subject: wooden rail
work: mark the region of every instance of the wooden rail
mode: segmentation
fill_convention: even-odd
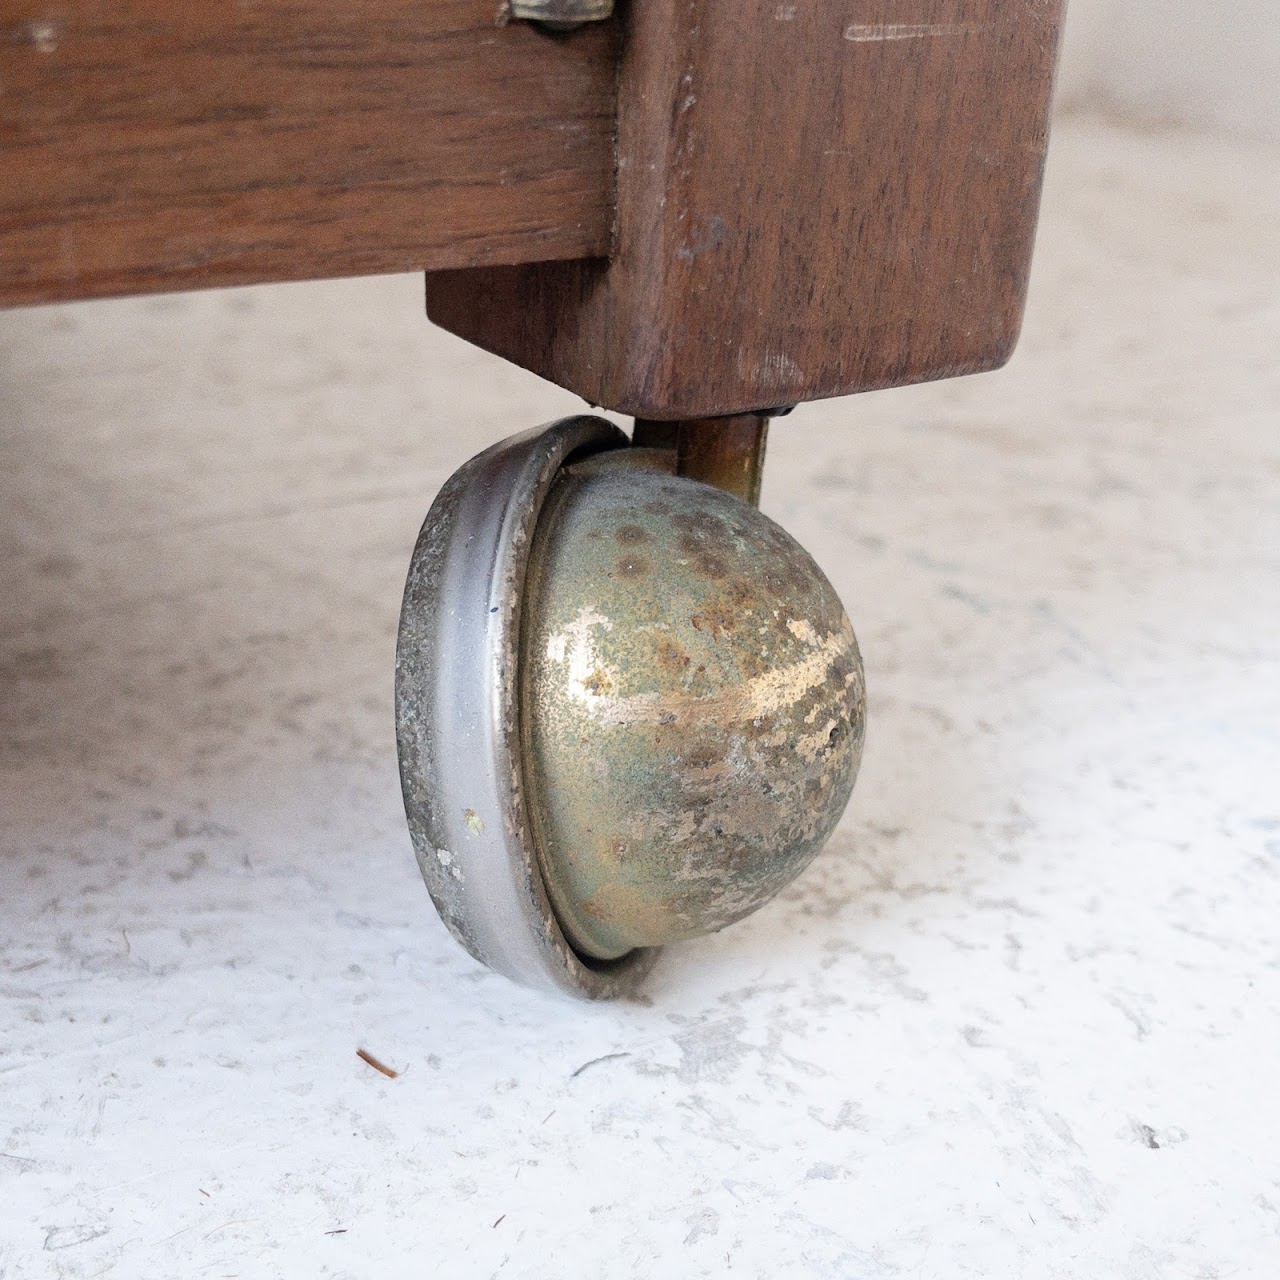
[[[608,23],[556,38],[525,24],[499,25],[498,0],[243,0],[238,5],[185,0],[0,0],[0,304],[241,283],[590,256],[607,251],[612,211],[617,27]]]

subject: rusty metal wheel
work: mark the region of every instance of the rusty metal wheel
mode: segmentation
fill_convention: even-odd
[[[400,626],[396,699],[402,780],[409,825],[424,878],[444,921],[473,956],[517,981],[599,999],[633,991],[661,945],[723,928],[767,902],[817,854],[847,804],[861,754],[865,708],[862,664],[852,629],[831,585],[808,554],[749,501],[679,472],[689,456],[716,480],[707,452],[679,447],[678,433],[641,429],[638,439],[667,447],[632,447],[619,429],[600,419],[580,416],[505,441],[472,459],[445,485],[427,517],[411,563]],[[758,491],[759,449],[751,459],[727,454],[734,486],[750,498]]]

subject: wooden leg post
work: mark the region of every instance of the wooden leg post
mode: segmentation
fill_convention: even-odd
[[[990,369],[1007,360],[1021,325],[1041,181],[1062,0],[918,0],[905,17],[900,0],[646,0],[626,6],[619,77],[615,238],[609,259],[438,273],[427,277],[428,312],[437,323],[610,409],[649,419],[701,419]]]

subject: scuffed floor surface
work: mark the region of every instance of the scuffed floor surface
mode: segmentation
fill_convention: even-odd
[[[1280,155],[1258,147],[1070,124],[1057,134],[1026,337],[1013,365],[999,375],[807,407],[775,427],[764,505],[812,550],[839,587],[861,636],[871,697],[867,757],[852,807],[824,857],[771,909],[662,960],[643,1007],[579,1007],[519,990],[477,968],[444,933],[417,876],[400,810],[389,698],[399,589],[421,516],[450,469],[501,435],[577,407],[576,401],[429,329],[417,277],[318,284],[10,312],[0,317],[0,1269],[2,1277],[1062,1277],[1274,1277],[1280,1245]],[[360,1047],[401,1073],[390,1080],[356,1056]]]

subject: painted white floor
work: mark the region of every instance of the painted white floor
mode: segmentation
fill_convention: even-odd
[[[501,435],[577,408],[575,400],[431,330],[416,277],[364,280],[27,310],[0,315],[0,1277],[34,1277],[1061,1277],[1268,1277],[1280,1269],[1280,153],[1264,147],[1071,123],[1057,133],[1025,340],[1007,372],[806,407],[774,428],[764,506],[808,545],[839,587],[861,637],[871,694],[867,755],[852,807],[827,852],[779,903],[722,935],[669,952],[640,1006],[582,1007],[518,989],[472,964],[435,919],[403,829],[390,718],[394,629],[406,559],[431,496],[452,468]],[[360,1047],[402,1073],[388,1080],[355,1056]]]

